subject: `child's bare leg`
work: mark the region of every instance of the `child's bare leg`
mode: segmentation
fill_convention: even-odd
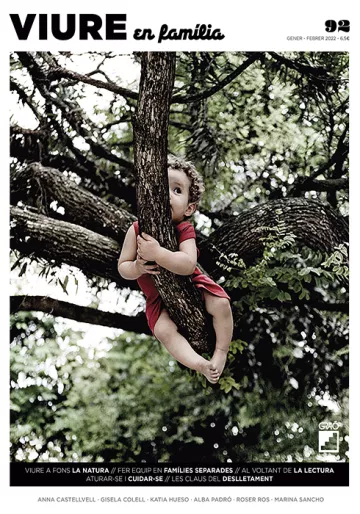
[[[207,379],[210,383],[216,383],[220,377],[219,372],[214,367],[210,361],[208,361],[196,353],[185,338],[179,333],[176,325],[170,318],[166,310],[163,309],[154,327],[154,335],[165,347],[170,354],[179,362],[189,368],[201,372]]]
[[[205,291],[204,292],[206,311],[213,317],[213,324],[216,336],[216,344],[214,353],[210,361],[221,376],[226,362],[227,356],[232,338],[233,330],[233,318],[229,300],[228,299],[215,296]]]

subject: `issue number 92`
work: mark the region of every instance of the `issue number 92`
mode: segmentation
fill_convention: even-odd
[[[325,21],[325,30],[328,32],[335,32],[336,30],[345,32],[349,32],[350,30],[350,21],[348,20],[341,20],[337,22],[334,20],[329,20]]]

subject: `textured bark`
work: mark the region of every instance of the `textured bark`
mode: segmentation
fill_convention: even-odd
[[[59,265],[63,263],[77,267],[88,276],[96,275],[114,281],[121,287],[130,287],[129,283],[121,278],[117,270],[117,262],[120,251],[119,244],[113,240],[84,228],[62,221],[57,220],[16,207],[11,207],[11,247],[24,255],[43,258],[50,263]]]
[[[172,251],[179,250],[171,220],[167,172],[167,143],[170,102],[175,73],[175,55],[170,53],[144,53],[142,57],[142,69],[138,103],[134,123],[134,160],[137,182],[137,198],[140,232],[144,231],[157,239],[162,246]],[[158,277],[154,275],[153,279],[170,316],[198,354],[210,350],[214,343],[213,339],[200,293],[192,283],[191,278],[177,275],[163,269]]]
[[[348,241],[348,226],[344,219],[329,207],[318,202],[302,199],[285,199],[272,201],[249,210],[223,224],[207,238],[202,237],[199,244],[200,254],[199,262],[212,277],[222,275],[216,263],[220,252],[227,254],[235,252],[250,265],[261,252],[263,247],[260,238],[268,234],[263,230],[263,226],[275,226],[279,219],[284,219],[286,233],[295,233],[299,244],[318,250],[329,252],[337,245]],[[79,226],[76,219],[74,224],[52,219],[34,212],[16,207],[11,207],[12,220],[11,229],[12,235],[11,246],[25,255],[33,255],[59,264],[64,263],[79,267],[88,276],[97,276],[114,280],[122,287],[135,288],[136,282],[122,280],[116,270],[116,264],[120,251],[120,246],[113,240]],[[78,208],[82,209],[83,199],[80,194]],[[278,206],[282,207],[282,216],[276,213]],[[94,253],[94,259],[90,258]]]
[[[10,297],[10,310],[12,314],[21,311],[38,311],[61,317],[75,320],[81,322],[110,327],[138,333],[151,334],[144,314],[137,316],[129,316],[107,312],[92,308],[77,305],[47,297],[35,296],[26,296],[20,295]]]
[[[220,277],[224,272],[217,266],[216,262],[221,254],[237,253],[247,264],[252,264],[261,253],[263,246],[261,239],[269,234],[265,227],[276,227],[281,221],[285,225],[284,233],[294,233],[299,244],[319,251],[331,252],[335,246],[348,241],[348,227],[346,221],[333,209],[329,206],[314,200],[309,200],[301,198],[292,198],[271,201],[248,210],[224,223],[221,227],[212,233],[210,237],[199,245],[202,256],[202,263],[206,270],[214,277]]]
[[[136,218],[127,211],[116,207],[112,204],[108,203],[84,189],[58,171],[52,168],[45,167],[38,163],[33,163],[24,169],[11,173],[11,202],[14,206],[20,200],[25,203],[34,206],[41,214],[74,223],[122,243],[127,230]],[[64,207],[64,214],[59,214],[49,206],[53,201],[57,201],[57,207]]]
[[[269,226],[271,222],[277,223],[279,218],[274,218],[274,214],[279,204],[286,207],[285,227],[287,232],[296,232],[299,243],[329,252],[339,243],[347,241],[348,229],[344,220],[332,209],[317,202],[301,199],[273,201],[245,212],[222,226],[199,245],[201,250],[200,261],[208,270],[213,267],[212,276],[223,275],[223,270],[219,271],[216,262],[218,258],[218,251],[214,250],[213,244],[227,254],[236,252],[249,263],[262,251],[261,227]],[[25,255],[44,258],[50,263],[65,263],[79,268],[88,276],[97,276],[114,281],[121,287],[137,288],[137,281],[126,281],[121,278],[116,269],[120,247],[115,241],[74,224],[55,220],[23,209],[11,207],[12,216],[11,229],[12,233],[11,246]],[[309,304],[320,310],[347,312],[347,304],[329,304],[311,300]],[[128,330],[143,332],[143,323],[138,323],[131,318],[131,326]],[[68,317],[86,322],[78,310],[71,317],[71,309],[67,309]],[[120,328],[120,319],[113,317],[114,327]],[[52,314],[65,316],[64,310],[59,314],[59,305]],[[230,292],[233,299],[237,299],[238,289]],[[175,282],[173,279],[168,285],[171,291],[177,291],[173,288]],[[88,323],[96,319],[89,313],[87,317]],[[29,303],[23,304],[21,310],[28,310]],[[274,302],[273,308],[285,307]],[[121,328],[127,329],[125,323]],[[255,216],[251,215],[255,210]],[[101,314],[100,318],[106,315]]]

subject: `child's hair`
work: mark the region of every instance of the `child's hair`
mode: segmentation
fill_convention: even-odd
[[[192,203],[198,204],[205,189],[203,180],[201,176],[197,170],[192,162],[188,161],[183,158],[171,155],[168,155],[168,169],[180,170],[184,172],[190,180],[189,197],[189,202]]]

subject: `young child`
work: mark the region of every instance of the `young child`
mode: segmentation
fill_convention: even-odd
[[[140,287],[146,296],[146,315],[150,329],[155,336],[175,359],[189,368],[199,371],[212,383],[217,383],[224,368],[233,332],[233,322],[229,297],[221,287],[195,267],[198,255],[195,231],[192,225],[186,218],[191,216],[196,209],[204,189],[203,181],[192,163],[179,158],[168,157],[168,172],[171,215],[176,230],[180,251],[173,252],[161,247],[157,240],[145,233],[138,234],[138,221],[130,227],[126,235],[118,264],[119,273],[124,278],[130,280],[137,279]],[[216,346],[212,358],[208,361],[193,350],[189,343],[179,332],[175,324],[170,318],[150,275],[160,274],[159,266],[179,275],[191,275],[193,283],[202,291],[207,312],[213,317],[213,323],[216,336]]]

